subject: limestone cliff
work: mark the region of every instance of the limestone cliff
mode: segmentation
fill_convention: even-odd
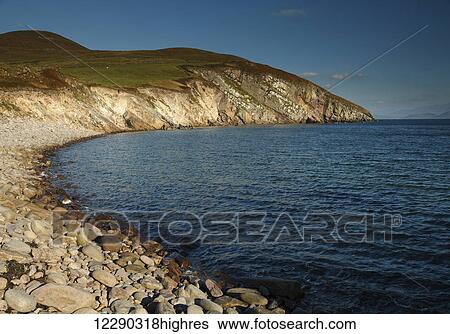
[[[182,90],[174,90],[157,87],[144,87],[132,89],[119,89],[97,86],[90,86],[65,78],[65,86],[54,89],[40,89],[32,87],[8,88],[0,88],[0,115],[8,117],[28,117],[46,120],[56,120],[92,129],[101,129],[105,131],[116,131],[140,129],[163,129],[181,127],[195,127],[215,125],[229,125],[322,122],[355,122],[372,120],[370,113],[361,107],[337,97],[311,83],[302,80],[290,81],[270,73],[252,73],[233,66],[216,68],[192,67],[188,69],[202,76],[188,81]]]
[[[322,88],[297,76],[263,65],[253,63],[237,57],[190,49],[177,49],[121,53],[88,50],[55,34],[47,35],[62,44],[72,46],[71,50],[94,66],[104,66],[105,76],[124,81],[124,85],[101,84],[91,76],[86,80],[89,67],[73,70],[75,65],[69,63],[72,59],[54,47],[50,49],[43,48],[41,39],[36,44],[42,52],[27,53],[16,41],[25,35],[27,43],[33,43],[33,35],[29,32],[16,32],[0,36],[0,49],[3,44],[10,57],[0,62],[0,117],[27,117],[44,120],[60,121],[85,128],[109,132],[114,131],[191,127],[254,124],[349,122],[371,121],[374,117],[364,108],[334,95]],[[177,79],[170,80],[171,86],[147,83],[141,78],[153,80],[156,63],[161,59],[165,61],[164,70]],[[123,63],[117,64],[117,59],[128,57]],[[135,79],[131,85],[127,85],[129,77]],[[150,75],[138,71],[150,70]],[[23,60],[12,62],[10,58]],[[26,64],[42,64],[34,67]]]

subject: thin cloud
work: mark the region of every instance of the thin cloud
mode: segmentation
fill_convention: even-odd
[[[331,78],[335,80],[343,80],[347,75],[348,77],[348,73],[338,73],[331,75]]]
[[[315,77],[319,75],[319,73],[315,72],[304,72],[300,74],[300,76],[306,78],[310,78]]]
[[[331,79],[336,80],[342,80],[348,76],[349,76],[349,73],[345,72],[347,73],[336,73],[332,75],[331,74]],[[355,78],[360,78],[364,76],[362,73],[359,73],[352,77]]]
[[[306,15],[305,11],[302,9],[294,8],[291,8],[287,9],[281,9],[276,12],[274,12],[274,15],[278,16],[289,17],[302,17]]]

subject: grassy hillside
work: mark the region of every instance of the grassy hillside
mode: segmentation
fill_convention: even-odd
[[[0,34],[0,70],[0,85],[24,85],[29,71],[34,72],[49,68],[56,69],[66,75],[72,76],[84,83],[94,85],[115,86],[115,82],[122,87],[134,87],[150,85],[172,88],[178,88],[184,80],[193,75],[182,68],[183,65],[209,65],[233,62],[245,62],[245,60],[235,56],[219,54],[195,49],[181,48],[175,48],[151,51],[102,51],[90,50],[76,43],[56,34],[48,32],[19,31],[4,34]]]
[[[88,85],[98,85],[116,88],[133,88],[147,86],[153,86],[178,90],[184,88],[186,80],[196,75],[190,71],[186,70],[187,66],[197,66],[208,67],[230,65],[243,69],[248,73],[259,74],[271,74],[275,76],[305,87],[315,87],[337,101],[355,106],[353,103],[328,92],[309,81],[292,74],[264,65],[251,62],[239,57],[196,49],[186,48],[173,48],[158,50],[124,51],[107,51],[91,50],[79,44],[64,37],[51,32],[26,30],[0,34],[0,87],[32,87],[42,89],[53,89],[66,85],[60,74],[72,77]],[[362,108],[363,113],[369,113]]]

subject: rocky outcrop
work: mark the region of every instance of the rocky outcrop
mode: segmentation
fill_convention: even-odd
[[[28,117],[46,121],[57,121],[76,126],[104,132],[192,127],[256,124],[301,123],[346,122],[369,121],[373,119],[369,112],[363,108],[330,93],[320,87],[298,77],[274,69],[266,70],[252,67],[253,62],[248,65],[190,66],[184,69],[193,73],[193,77],[186,81],[180,89],[166,89],[152,86],[129,89],[116,89],[98,86],[90,86],[82,84],[73,79],[60,76],[60,81],[65,83],[61,87],[50,89],[39,89],[32,87],[0,88],[0,116],[9,117]]]

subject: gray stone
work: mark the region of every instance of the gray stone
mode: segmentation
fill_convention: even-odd
[[[189,306],[188,306],[187,310],[187,314],[202,314],[204,313],[202,307],[201,307],[197,305],[191,305]]]
[[[53,283],[49,283],[34,290],[31,294],[36,300],[40,304],[53,307],[64,313],[71,313],[82,308],[95,308],[96,305],[95,296],[88,292],[87,291],[69,286],[59,285]]]
[[[220,297],[215,299],[214,302],[220,305],[225,308],[238,307],[248,307],[248,304],[236,298],[234,298],[230,296],[222,296]]]
[[[189,298],[192,298],[207,299],[207,297],[206,293],[202,291],[196,286],[192,284],[189,284],[185,289],[186,293],[187,293]]]
[[[240,295],[240,298],[245,302],[251,305],[261,305],[263,306],[268,304],[268,299],[263,296],[257,293],[248,292]]]
[[[14,220],[16,215],[14,211],[6,207],[0,205],[0,215],[3,216],[6,222],[10,222]]]
[[[45,280],[49,283],[54,283],[58,284],[63,285],[67,284],[67,276],[64,274],[60,272],[52,272],[47,275],[47,280]]]
[[[32,253],[34,260],[37,260],[43,262],[58,262],[60,261],[62,257],[66,256],[66,250],[63,248],[53,247],[55,248],[44,247],[40,247],[38,248],[34,248],[32,249]]]
[[[12,260],[16,261],[20,263],[29,262],[31,258],[28,254],[21,253],[9,250],[4,249],[0,249],[0,261],[12,261]]]
[[[32,220],[31,225],[31,230],[41,239],[50,239],[53,233],[53,227],[51,223],[46,221],[40,220]]]
[[[176,281],[167,276],[166,276],[162,279],[162,283],[165,289],[169,290],[173,290],[178,285]]]
[[[5,261],[1,261],[0,259],[0,275],[1,273],[5,273],[9,270],[7,270],[7,265]]]
[[[135,264],[130,264],[125,267],[126,271],[130,273],[138,273],[145,274],[147,271],[145,267]]]
[[[136,307],[135,307],[128,313],[131,314],[148,314],[148,313],[144,307],[140,306]]]
[[[220,314],[223,313],[223,307],[207,299],[199,299],[196,303],[204,309],[210,313],[216,313]]]
[[[42,285],[43,283],[40,282],[36,280],[32,280],[26,287],[26,292],[30,294],[33,291]]]
[[[6,287],[8,282],[6,278],[0,277],[0,290],[4,290]]]
[[[166,302],[160,302],[155,304],[155,313],[158,314],[176,314],[174,307],[170,304]]]
[[[36,299],[25,292],[26,291],[16,288],[12,289],[6,291],[4,297],[9,307],[21,313],[27,313],[33,311],[36,307]]]
[[[91,241],[86,234],[84,229],[83,228],[78,232],[77,237],[77,244],[80,246],[85,246],[90,244],[91,242]]]
[[[145,255],[142,255],[140,258],[141,261],[148,266],[154,266],[155,264],[154,260],[151,258]]]
[[[82,252],[87,256],[98,262],[103,262],[104,260],[103,252],[97,247],[96,247],[92,245],[87,245],[82,248]]]
[[[187,303],[186,299],[183,297],[178,297],[180,298],[175,298],[170,301],[171,304],[174,305],[186,305]]]
[[[270,311],[274,314],[285,314],[285,310],[279,307],[276,308]]]
[[[135,287],[131,286],[126,286],[128,287],[114,287],[110,290],[109,295],[109,299],[128,299],[131,295],[135,294],[137,290]]]
[[[140,258],[139,257],[137,254],[130,252],[125,252],[121,254],[119,259],[116,262],[116,264],[122,267],[126,267],[128,264],[132,264],[133,263]]]
[[[19,240],[15,239],[11,239],[11,240],[4,244],[3,248],[10,251],[24,254],[28,254],[31,253],[31,247],[27,244]]]
[[[239,314],[239,313],[236,309],[232,308],[228,308],[224,310],[224,313],[227,314]]]
[[[115,300],[111,305],[111,310],[116,314],[129,314],[132,308],[134,308],[136,305],[131,302],[127,300]]]
[[[148,296],[146,293],[138,291],[133,294],[134,300],[140,303],[141,301],[142,303],[142,300]]]
[[[114,275],[109,272],[105,270],[94,270],[96,271],[92,272],[92,277],[101,283],[108,287],[113,287],[118,284],[118,282]]]
[[[8,309],[8,305],[6,301],[4,300],[0,300],[0,312],[4,312]]]
[[[223,295],[223,293],[222,291],[216,282],[210,279],[206,279],[205,281],[205,285],[212,297],[219,297]]]
[[[227,294],[238,295],[239,295],[243,293],[259,293],[258,290],[249,288],[231,288],[227,290]]]
[[[163,285],[157,280],[149,277],[144,279],[139,283],[143,284],[141,285],[147,289],[152,290],[159,290],[163,289]]]

